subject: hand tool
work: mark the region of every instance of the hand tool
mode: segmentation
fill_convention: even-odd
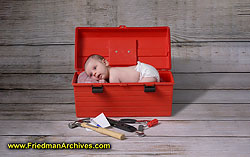
[[[122,130],[124,130],[130,132],[135,132],[137,129],[136,128],[132,126],[119,121],[114,120],[109,118],[106,119],[109,121],[109,122],[111,126],[118,128]]]
[[[138,128],[138,130],[136,132],[137,135],[141,137],[142,137],[146,136],[143,131],[144,130],[144,126],[143,125],[139,125]]]
[[[99,133],[113,137],[121,140],[125,139],[125,135],[120,133],[115,132],[110,130],[89,124],[90,120],[89,122],[89,118],[85,119],[81,119],[74,122],[72,122],[68,124],[69,128],[73,129],[74,128],[78,127],[82,127],[90,129]]]
[[[144,124],[144,129],[152,127],[158,124],[158,120],[156,119],[150,120],[152,121],[148,120],[143,120],[129,119],[120,119],[120,122],[127,123],[144,123],[145,125]]]
[[[81,123],[85,122],[90,123],[90,118],[86,118],[84,119],[80,119],[76,121],[72,122],[69,123],[68,126],[70,129],[77,128],[75,127],[80,127],[80,123]]]
[[[144,120],[128,119],[120,119],[120,122],[127,123],[141,123],[139,124],[143,123],[145,125],[139,125],[137,130],[136,133],[138,136],[142,137],[146,136],[143,131],[148,128],[152,127],[158,124],[158,120],[156,119],[150,120],[152,121],[148,120]]]

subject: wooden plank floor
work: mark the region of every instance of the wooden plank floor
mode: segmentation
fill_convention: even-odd
[[[180,1],[176,0],[171,1],[153,0],[73,0],[52,1],[48,0],[39,1],[33,0],[20,0],[18,1],[0,1],[0,156],[13,157],[42,156],[46,157],[53,156],[165,156],[219,156],[246,157],[250,156],[250,39],[250,29],[249,25],[250,5],[249,0],[234,1],[222,0],[199,1],[195,0]],[[110,129],[125,134],[127,138],[122,141],[94,132],[89,132],[82,128],[71,129],[67,126],[69,122],[76,120],[73,90],[71,83],[74,71],[74,39],[75,27],[81,26],[102,27],[116,27],[123,24],[128,27],[161,26],[170,26],[171,34],[172,71],[175,79],[173,102],[173,115],[169,117],[140,117],[136,119],[149,119],[158,118],[160,123],[155,127],[145,130],[146,137],[139,137],[132,133],[125,132],[114,128]],[[39,143],[70,143],[74,142],[89,143],[111,143],[111,149],[103,150],[51,150],[39,149],[11,150],[7,148],[8,143],[28,143],[26,142]]]
[[[16,156],[29,156],[29,154],[45,156],[50,156],[58,155],[63,156],[84,154],[95,155],[150,155],[171,155],[210,156],[214,155],[219,156],[247,156],[250,152],[249,148],[250,144],[250,113],[249,115],[250,104],[174,104],[174,115],[170,117],[158,117],[161,124],[145,131],[146,137],[137,137],[134,133],[130,133],[113,128],[112,130],[126,134],[126,139],[122,141],[93,132],[88,132],[80,127],[72,130],[67,127],[68,123],[75,119],[74,104],[64,104],[66,105],[52,104],[14,104],[7,108],[4,103],[1,107],[0,133],[1,145],[1,155]],[[74,142],[91,143],[110,143],[113,148],[110,150],[57,150],[11,150],[7,149],[7,143],[15,143],[13,142],[23,143],[27,142],[48,143]],[[144,117],[147,119],[157,118],[157,117]],[[142,116],[137,119],[144,119]]]

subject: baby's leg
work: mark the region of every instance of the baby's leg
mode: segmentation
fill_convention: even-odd
[[[138,81],[140,82],[156,82],[158,80],[154,77],[144,77],[140,80]]]

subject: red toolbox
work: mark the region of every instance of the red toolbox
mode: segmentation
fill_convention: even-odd
[[[169,27],[131,27],[121,26],[119,27],[76,27],[75,38],[75,67],[76,71],[73,78],[72,84],[74,89],[76,116],[79,117],[94,117],[103,112],[107,117],[124,117],[145,116],[149,116],[153,117],[158,116],[170,116],[172,111],[173,86],[174,82],[171,70],[171,56],[170,33]],[[77,83],[78,76],[84,69],[84,64],[87,57],[92,54],[98,54],[104,56],[109,62],[111,66],[127,66],[136,65],[138,61],[152,65],[159,71],[161,82],[137,83]]]

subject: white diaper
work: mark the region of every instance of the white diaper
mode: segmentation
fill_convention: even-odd
[[[136,71],[140,72],[140,80],[144,77],[155,77],[157,80],[157,82],[160,82],[160,79],[158,71],[152,66],[148,64],[142,63],[139,61],[138,60],[137,65],[135,69]]]

